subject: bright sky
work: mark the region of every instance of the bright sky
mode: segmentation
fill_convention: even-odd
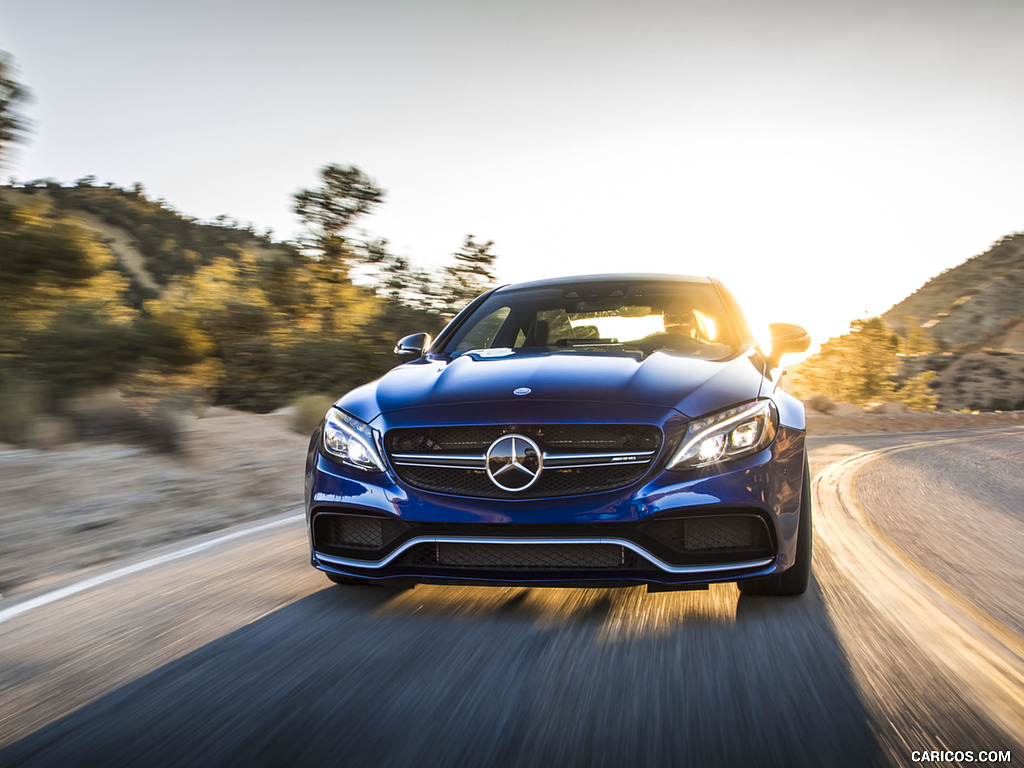
[[[21,82],[34,92],[35,135],[4,172],[21,180],[52,177],[67,183],[87,174],[125,186],[138,182],[185,214],[211,219],[221,213],[289,238],[298,233],[291,195],[316,183],[318,168],[330,162],[358,165],[388,192],[384,207],[364,225],[420,265],[438,263],[460,246],[467,232],[494,242],[503,281],[618,270],[711,274],[729,284],[756,324],[776,320],[805,324],[818,343],[845,330],[850,319],[881,313],[929,279],[1024,227],[1024,3],[1020,0],[391,0],[179,1],[158,5],[137,0],[0,0],[0,48],[14,56]]]

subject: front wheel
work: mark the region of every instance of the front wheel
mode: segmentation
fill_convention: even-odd
[[[753,595],[795,596],[805,593],[809,583],[812,561],[812,513],[811,488],[808,464],[805,457],[798,527],[797,551],[794,564],[786,571],[777,575],[759,578],[742,580],[737,582],[741,594]]]

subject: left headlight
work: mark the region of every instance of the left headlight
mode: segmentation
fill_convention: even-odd
[[[323,431],[323,446],[325,451],[345,464],[366,471],[384,471],[385,467],[376,447],[373,431],[367,424],[335,408],[331,408],[326,415]]]
[[[774,440],[778,426],[778,413],[774,404],[769,399],[744,404],[692,421],[689,425],[681,445],[669,462],[668,469],[687,469],[701,467],[749,455],[764,449]]]

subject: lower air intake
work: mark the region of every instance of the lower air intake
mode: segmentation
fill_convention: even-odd
[[[345,514],[321,513],[314,517],[313,531],[316,547],[375,550],[380,548],[394,539],[403,529],[402,524],[389,519]]]
[[[569,569],[610,569],[633,565],[634,554],[618,545],[592,544],[488,544],[466,543],[420,544],[409,552],[411,564],[419,566],[436,566],[454,568],[550,570]]]
[[[689,519],[685,521],[685,550],[692,551],[741,548],[748,549],[760,544],[767,544],[767,538],[763,523],[759,518],[734,516],[720,519],[708,518]]]

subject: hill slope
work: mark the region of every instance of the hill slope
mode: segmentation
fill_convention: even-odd
[[[223,256],[235,261],[242,251],[257,254],[261,260],[293,262],[299,258],[297,250],[291,243],[279,243],[246,227],[204,223],[183,215],[161,202],[148,199],[140,189],[127,190],[109,186],[94,186],[80,183],[74,186],[62,186],[55,182],[35,182],[23,187],[0,186],[0,197],[9,204],[19,206],[33,204],[55,216],[71,217],[95,233],[95,237],[106,245],[118,261],[121,271],[131,282],[128,300],[138,308],[145,299],[159,297],[167,284],[175,278],[192,274],[199,268]]]
[[[882,316],[888,326],[902,335],[906,335],[909,318],[915,318],[943,352],[910,358],[904,362],[903,375],[910,376],[929,369],[937,374],[931,389],[939,396],[939,407],[946,409],[1005,410],[1024,408],[1024,234],[1019,233],[1002,239],[985,252],[934,278]]]
[[[886,324],[901,335],[905,335],[908,317],[916,318],[943,350],[977,351],[988,348],[1024,353],[1024,233],[1017,233],[996,243],[987,251],[932,279],[883,315]]]

